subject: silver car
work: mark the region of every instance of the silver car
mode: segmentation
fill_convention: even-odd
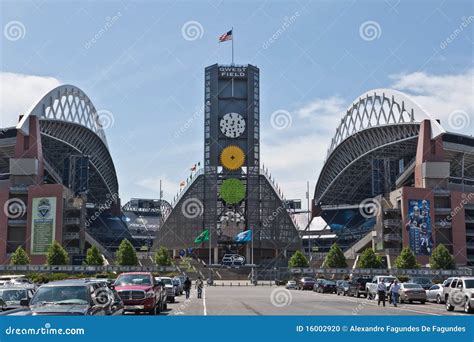
[[[427,301],[431,302],[435,302],[439,304],[440,304],[444,303],[443,290],[443,285],[441,284],[435,284],[430,287],[426,292],[427,297]]]
[[[474,277],[461,277],[453,280],[450,285],[450,290],[447,295],[446,302],[446,311],[453,311],[457,306],[463,307],[465,313],[470,313],[474,311]]]

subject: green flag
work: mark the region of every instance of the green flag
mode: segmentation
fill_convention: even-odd
[[[207,229],[203,231],[199,236],[195,238],[194,243],[198,243],[197,244],[201,243],[205,241],[209,241],[209,232]]]

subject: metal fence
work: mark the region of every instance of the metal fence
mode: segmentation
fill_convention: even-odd
[[[126,272],[156,272],[158,273],[173,272],[177,270],[175,266],[82,266],[68,265],[54,266],[32,265],[0,265],[0,272],[5,273],[10,273],[14,272],[17,273],[21,272],[28,273],[32,272],[41,273],[57,272],[66,273],[94,273],[113,272],[117,273]]]

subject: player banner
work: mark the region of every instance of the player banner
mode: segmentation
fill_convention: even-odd
[[[430,200],[418,200],[409,200],[408,207],[408,221],[406,225],[406,229],[409,235],[409,244],[412,251],[418,256],[431,256],[433,244],[430,211]]]

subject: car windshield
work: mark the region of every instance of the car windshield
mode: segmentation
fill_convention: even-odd
[[[303,278],[303,281],[306,281],[311,282],[315,280],[312,278]]]
[[[467,279],[466,278],[465,283],[466,288],[474,288],[474,279]]]
[[[410,284],[406,284],[402,285],[404,286],[404,288],[414,289],[418,289],[422,288],[421,285],[417,284],[409,283]]]
[[[333,281],[327,280],[329,281],[325,281],[325,284],[329,285],[333,285],[337,284]]]
[[[390,283],[395,280],[397,279],[395,277],[391,277],[387,276],[389,277],[383,277],[384,284],[385,283]]]
[[[126,274],[118,277],[115,283],[115,285],[151,285],[151,281],[149,276],[144,274],[140,275],[141,274]]]
[[[6,289],[4,290],[0,290],[0,296],[7,305],[10,304],[19,304],[22,299],[27,299],[27,297],[26,290],[22,289]]]
[[[58,304],[88,304],[88,286],[41,286],[38,290],[32,300],[31,305]]]
[[[162,278],[160,279],[163,284],[168,285],[173,285],[172,282],[172,280],[168,278]]]

